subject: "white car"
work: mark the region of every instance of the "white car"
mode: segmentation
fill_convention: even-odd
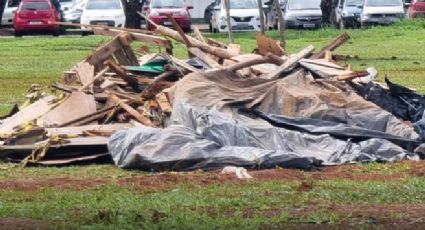
[[[100,25],[115,27],[125,27],[126,18],[125,15],[124,8],[122,4],[121,0],[87,0],[86,4],[83,10],[81,17],[81,24]]]
[[[64,12],[64,21],[67,22],[75,23],[80,24],[80,22],[84,7],[85,7],[87,0],[74,0],[74,4],[70,6]]]
[[[13,21],[14,13],[17,9],[20,2],[19,0],[7,0],[7,2],[4,9],[3,16],[1,19],[1,24],[2,26],[11,27],[13,26]]]
[[[360,20],[361,26],[380,25],[387,25],[399,21],[405,17],[404,4],[402,0],[365,0],[363,6],[361,6],[362,10]]]
[[[230,4],[230,12],[232,31],[260,31],[261,27],[260,22],[259,11],[257,5],[257,0],[229,0]],[[214,11],[211,18],[211,25],[213,32],[228,32],[227,20],[225,7],[224,0],[220,0],[214,8]]]

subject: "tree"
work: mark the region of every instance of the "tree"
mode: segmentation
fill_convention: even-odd
[[[0,1],[0,27],[1,25],[1,18],[2,20],[4,10],[6,5],[6,1]]]
[[[122,0],[124,5],[125,5],[126,21],[126,27],[129,28],[137,28],[137,29],[141,28],[141,18],[138,12],[141,12],[146,1],[147,0]]]
[[[335,6],[337,3],[337,1],[333,0],[321,0],[322,19],[322,20],[325,25],[329,25],[334,24],[336,20],[335,15]]]

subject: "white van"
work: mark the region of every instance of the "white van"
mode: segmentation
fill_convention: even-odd
[[[13,21],[14,13],[17,9],[21,0],[7,0],[6,7],[5,5],[3,16],[1,20],[1,25],[7,27],[12,27],[13,25]]]
[[[362,9],[360,20],[362,26],[379,25],[387,25],[393,23],[402,19],[405,17],[404,5],[403,0],[365,0]]]

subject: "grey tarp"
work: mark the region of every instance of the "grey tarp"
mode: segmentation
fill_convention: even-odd
[[[145,170],[183,170],[220,168],[229,165],[262,168],[268,168],[276,166],[308,168],[323,164],[336,164],[360,161],[391,161],[405,159],[418,159],[417,155],[386,139],[399,139],[405,143],[418,137],[414,130],[397,120],[394,116],[356,94],[346,83],[314,80],[305,71],[299,71],[281,80],[241,79],[224,70],[202,74],[190,74],[176,84],[170,91],[170,96],[173,106],[173,112],[167,128],[159,129],[143,127],[120,131],[111,137],[108,145],[110,153],[118,167],[139,168]],[[339,138],[325,133],[315,134],[287,127],[277,127],[262,119],[238,112],[240,107],[255,109],[265,114],[284,115],[290,117],[310,118],[339,123],[349,127],[368,129],[377,133],[387,134],[392,137],[375,138],[368,136],[361,140],[349,137]]]

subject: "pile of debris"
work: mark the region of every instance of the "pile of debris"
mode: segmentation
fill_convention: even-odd
[[[277,166],[303,168],[360,161],[390,161],[406,159],[419,159],[423,152],[420,141],[425,135],[418,126],[414,129],[412,123],[422,120],[423,108],[410,117],[411,106],[425,105],[423,97],[406,88],[387,82],[388,87],[373,81],[377,74],[376,70],[352,71],[350,67],[343,67],[332,61],[332,51],[349,39],[348,34],[342,34],[316,54],[311,45],[295,54],[287,55],[275,40],[261,35],[257,36],[258,48],[251,54],[241,54],[239,45],[227,44],[206,38],[195,28],[195,38],[187,35],[175,24],[175,30],[156,25],[157,36],[133,30],[125,30],[93,26],[93,31],[97,34],[113,36],[112,40],[96,49],[91,55],[64,74],[60,82],[52,84],[49,91],[37,86],[31,87],[25,105],[14,108],[9,115],[0,119],[0,159],[27,164],[53,165],[113,161],[120,167],[141,169],[150,171],[208,169],[221,168],[228,165],[256,168],[268,168]],[[187,46],[189,60],[181,60],[172,55],[172,43],[169,37]],[[143,46],[133,50],[132,41],[158,46],[166,52],[148,53],[149,48]],[[399,95],[404,93],[415,94],[415,102]],[[382,100],[376,100],[378,94],[386,98],[386,103]]]

